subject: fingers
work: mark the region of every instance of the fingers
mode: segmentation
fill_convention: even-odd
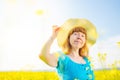
[[[52,27],[55,32],[59,30],[61,28],[57,25],[53,25]]]

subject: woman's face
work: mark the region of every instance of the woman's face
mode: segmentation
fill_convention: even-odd
[[[70,40],[69,38],[70,44],[72,47],[73,48],[77,48],[78,49],[83,47],[86,41],[86,37],[84,33],[80,32],[72,32],[74,33],[70,35]]]

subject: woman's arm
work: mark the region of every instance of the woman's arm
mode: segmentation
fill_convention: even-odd
[[[40,55],[39,53],[39,58],[45,62],[47,64],[53,67],[56,67],[57,66],[57,62],[58,60],[56,56],[54,55],[56,54],[51,54],[50,51],[51,46],[57,35],[59,28],[60,27],[54,26],[53,27],[53,32],[51,36],[44,45],[42,49],[41,50]]]

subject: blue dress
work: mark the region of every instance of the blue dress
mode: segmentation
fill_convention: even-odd
[[[61,80],[94,80],[94,74],[92,68],[91,70],[90,62],[85,56],[84,59],[86,62],[87,63],[83,64],[77,63],[71,60],[67,55],[63,54],[59,56],[58,60],[58,64],[56,68],[58,73],[58,75],[59,75]]]

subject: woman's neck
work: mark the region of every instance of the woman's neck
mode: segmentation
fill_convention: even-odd
[[[73,56],[74,57],[79,57],[80,56],[79,53],[79,49],[73,49],[71,50],[69,55]]]

